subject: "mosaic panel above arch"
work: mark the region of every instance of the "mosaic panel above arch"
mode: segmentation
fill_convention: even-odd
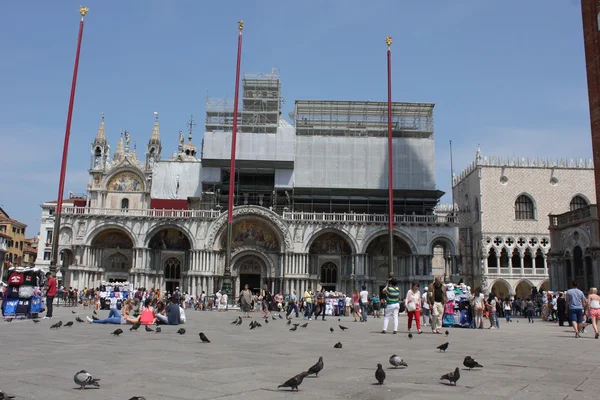
[[[341,254],[348,255],[352,253],[352,249],[346,240],[340,235],[334,232],[329,232],[321,234],[317,237],[311,245],[309,252],[312,254]]]
[[[372,256],[385,256],[389,254],[389,239],[387,235],[381,235],[372,240],[369,244],[367,248],[367,253]],[[408,254],[412,254],[410,245],[400,238],[395,235],[393,239],[394,246],[393,251],[395,255]]]
[[[100,232],[92,241],[92,246],[98,248],[130,249],[133,248],[133,242],[129,236],[123,232],[119,230],[115,229],[111,229],[104,231]]]
[[[129,172],[123,172],[116,175],[112,178],[106,188],[111,191],[126,192],[139,192],[144,190],[143,180],[136,174]]]
[[[188,250],[191,248],[189,240],[183,232],[177,229],[170,228],[166,228],[161,230],[154,235],[150,241],[149,248],[156,250],[178,250],[183,251]]]
[[[261,248],[269,252],[279,252],[279,242],[274,230],[266,221],[258,218],[249,217],[237,221],[233,224],[232,231],[232,249],[244,246],[257,247]],[[221,237],[221,244],[222,248],[226,248],[227,244],[227,234],[225,230]]]

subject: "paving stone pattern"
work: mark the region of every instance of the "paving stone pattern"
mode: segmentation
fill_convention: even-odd
[[[119,326],[84,323],[51,331],[50,325],[61,320],[65,323],[85,314],[83,309],[55,308],[55,318],[35,324],[31,321],[0,322],[2,369],[0,375],[0,388],[20,399],[128,399],[135,395],[153,399],[297,399],[463,399],[469,396],[479,399],[599,399],[600,369],[598,362],[600,343],[589,332],[577,340],[569,328],[539,321],[531,325],[524,320],[507,324],[502,321],[500,330],[477,330],[450,328],[449,347],[446,353],[437,352],[435,347],[447,341],[443,335],[433,335],[428,331],[409,340],[405,331],[406,317],[401,317],[399,334],[380,334],[382,320],[371,319],[366,323],[354,323],[351,318],[343,318],[341,323],[350,328],[342,333],[336,317],[329,317],[326,322],[310,320],[308,328],[290,332],[284,320],[271,321],[256,330],[249,330],[248,318],[240,327],[229,324],[240,312],[188,312],[187,334],[181,336],[175,333],[178,327],[162,327],[162,333],[130,332],[128,326],[120,326],[126,331],[118,338],[109,334]],[[298,393],[277,389],[278,385],[314,364],[320,355],[324,357],[325,367],[318,378],[306,377]],[[77,390],[72,376],[82,368],[101,379],[100,389]],[[461,377],[456,388],[443,383],[438,377],[461,366]],[[463,371],[462,359],[469,354],[484,366],[482,370]],[[387,358],[396,353],[408,363],[407,369],[392,369]],[[388,378],[383,386],[374,385],[377,362],[384,366]],[[213,343],[201,344],[197,334],[204,332]],[[337,341],[343,342],[343,349],[332,348]],[[334,333],[329,332],[330,327],[336,328]]]

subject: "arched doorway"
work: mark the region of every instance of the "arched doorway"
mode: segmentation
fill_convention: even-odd
[[[180,258],[175,257],[170,257],[165,260],[164,265],[165,292],[173,293],[180,284],[182,267]]]
[[[515,290],[516,297],[522,299],[526,299],[530,297],[531,295],[531,291],[532,285],[529,281],[523,280],[522,280],[517,286]]]
[[[511,293],[510,292],[510,287],[506,281],[502,280],[497,280],[492,286],[491,291],[496,294],[496,296],[500,299],[504,299],[509,297]]]
[[[583,256],[583,252],[580,246],[575,246],[573,249],[573,258],[575,275],[575,279],[578,283],[578,287],[583,290],[586,290],[584,283],[585,279],[584,263]],[[570,281],[569,284],[570,286]]]
[[[309,249],[309,269],[310,273],[319,276],[319,284],[328,291],[341,291],[346,289],[341,283],[341,276],[349,277],[351,273],[351,260],[352,248],[346,239],[338,233],[329,231],[319,234],[314,240]]]
[[[408,281],[410,276],[418,275],[419,276],[431,274],[431,265],[430,256],[414,257],[414,265],[411,261],[412,253],[409,243],[394,235],[393,244],[393,255],[394,253],[393,268],[394,274],[399,281],[399,286],[401,293],[405,293],[408,289],[409,284]],[[376,280],[376,287],[371,290],[381,293],[389,276],[389,241],[388,236],[384,234],[377,237],[372,240],[367,247],[367,267],[365,274]]]
[[[550,288],[549,280],[545,280],[540,286],[539,289],[540,293],[542,291],[547,292],[551,289]]]
[[[161,285],[165,291],[172,293],[178,286],[181,292],[190,292],[190,287],[184,287],[184,280],[185,272],[189,270],[189,251],[191,247],[190,241],[184,232],[176,228],[169,227],[160,230],[153,235],[149,242],[150,251],[150,264],[154,270],[163,272],[162,283]]]
[[[489,249],[487,264],[488,262],[488,272],[491,273],[498,273],[498,261],[496,251],[493,247]]]
[[[422,269],[421,271],[423,275],[427,275],[430,273],[434,276],[442,276],[444,279],[457,273],[456,263],[453,262],[450,244],[444,240],[435,240],[432,244],[432,252],[433,258],[432,260],[431,271]]]
[[[73,263],[74,259],[74,255],[70,249],[62,249],[59,256],[60,262],[60,270],[59,268],[60,277],[57,272],[57,285],[62,286],[73,286],[73,285],[68,276],[67,272],[69,268]]]
[[[246,256],[236,263],[236,268],[238,272],[239,290],[243,289],[246,284],[253,294],[259,294],[262,287],[262,274],[266,267],[263,261],[257,257],[253,256]]]
[[[123,282],[128,280],[129,274],[129,270],[131,269],[133,256],[132,252],[133,246],[133,242],[129,236],[123,231],[116,229],[109,229],[98,234],[92,242],[92,247],[102,249],[100,253],[93,256],[100,261],[100,266],[106,270],[102,280],[109,282]]]
[[[320,277],[320,282],[321,288],[327,291],[336,291],[337,286],[338,282],[338,268],[336,264],[332,262],[326,262],[321,266]]]

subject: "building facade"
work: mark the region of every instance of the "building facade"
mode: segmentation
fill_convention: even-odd
[[[235,173],[229,171],[233,114],[230,100],[208,99],[205,132],[200,153],[192,142],[193,120],[189,123],[188,142],[180,131],[178,149],[171,157],[163,157],[158,115],[147,143],[144,160],[138,160],[135,148],[131,149],[129,132],[123,133],[111,158],[103,117],[91,148],[90,177],[85,205],[64,205],[59,241],[62,264],[60,268],[65,285],[81,288],[98,285],[102,281],[131,281],[135,287],[157,288],[211,294],[220,289],[226,264],[228,191],[230,179],[235,179],[231,269],[235,294],[247,283],[254,291],[267,284],[273,292],[324,288],[349,293],[356,287],[366,285],[371,292],[378,292],[388,279],[387,198],[387,104],[379,102],[323,101],[296,101],[293,126],[280,117],[280,80],[277,74],[244,74]],[[429,284],[435,274],[458,280],[460,274],[455,217],[435,209],[443,193],[436,188],[434,174],[433,104],[393,103],[394,192],[395,222],[393,273],[401,280],[402,290],[407,290],[411,280]]]
[[[11,218],[3,209],[0,209],[0,233],[8,236],[7,243],[7,248],[4,254],[4,258],[3,259],[5,266],[20,266],[23,262],[23,253],[25,246],[25,231],[27,225]]]
[[[556,267],[549,260],[549,252],[554,248],[547,218],[551,214],[558,214],[589,205],[595,198],[593,164],[591,160],[557,160],[514,158],[483,157],[478,149],[475,161],[454,180],[454,196],[460,220],[459,237],[459,252],[463,258],[464,272],[477,287],[481,287],[484,291],[492,290],[501,297],[513,295],[526,298],[532,286],[549,289],[550,269]]]

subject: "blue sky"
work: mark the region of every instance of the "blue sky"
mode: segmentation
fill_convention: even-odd
[[[393,101],[435,102],[436,167],[438,188],[450,193],[449,140],[453,140],[454,166],[457,173],[473,160],[478,143],[486,156],[591,158],[589,118],[580,7],[578,0],[434,0],[430,1],[286,0],[229,1],[87,0],[90,11],[86,18],[72,128],[65,192],[84,193],[90,159],[90,147],[99,123],[101,110],[105,112],[108,137],[113,153],[121,127],[129,130],[141,157],[152,130],[154,111],[159,111],[164,156],[175,151],[179,132],[193,113],[199,126],[194,141],[200,146],[206,97],[233,97],[238,19],[245,19],[242,72],[268,72],[277,67],[281,75],[286,117],[296,99],[386,100],[385,36],[393,36]],[[61,153],[76,44],[80,0],[4,2],[0,6],[0,135],[2,186],[0,205],[13,217],[28,224],[28,237],[39,231],[40,203],[56,198]]]

